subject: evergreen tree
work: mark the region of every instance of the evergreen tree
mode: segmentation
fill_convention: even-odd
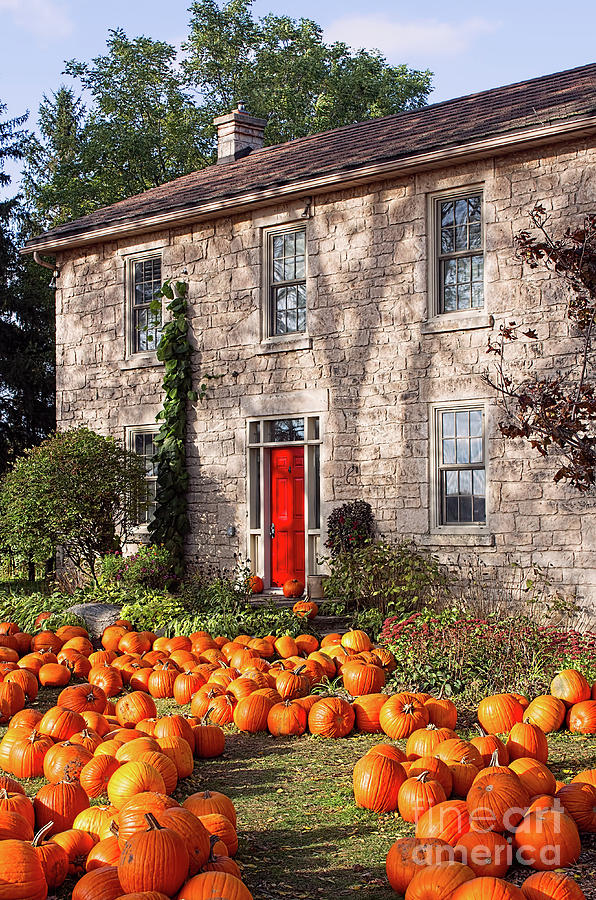
[[[20,196],[0,201],[0,473],[26,448],[37,443],[54,428],[54,302],[47,271],[39,267],[29,258],[20,258],[17,247],[22,242],[21,233],[25,225]],[[21,128],[27,117],[0,121],[0,185],[9,186],[10,179],[4,168],[6,160],[22,158],[28,136]],[[7,107],[0,103],[0,116]]]

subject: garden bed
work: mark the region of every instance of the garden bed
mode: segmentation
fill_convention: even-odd
[[[317,898],[348,898],[358,894],[370,900],[389,900],[396,897],[387,883],[384,865],[386,851],[397,838],[414,832],[397,814],[378,815],[355,806],[352,790],[352,770],[356,761],[374,744],[387,741],[387,736],[358,734],[336,741],[307,736],[296,738],[275,738],[267,734],[241,734],[231,727],[226,729],[226,749],[223,758],[196,761],[193,776],[180,782],[174,797],[180,800],[192,792],[209,788],[224,792],[234,801],[238,814],[240,847],[237,859],[243,868],[243,877],[255,900],[313,900]],[[596,767],[596,739],[584,736],[559,733],[548,735],[550,753],[549,764],[558,778],[567,781],[581,769]],[[596,900],[596,835],[584,835],[582,857],[572,870],[589,900]],[[32,706],[45,710],[55,703],[58,691],[44,689]],[[468,736],[475,712],[462,710],[458,732],[464,737]],[[55,895],[58,900],[70,899],[73,883],[70,879]],[[32,797],[45,779],[23,781],[27,793]],[[180,709],[171,701],[157,701],[159,714]],[[529,872],[512,870],[507,879],[521,881]]]

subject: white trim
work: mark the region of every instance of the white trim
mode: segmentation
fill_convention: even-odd
[[[319,576],[319,569],[315,551],[310,549],[320,545],[323,533],[322,506],[322,485],[323,453],[319,448],[319,528],[310,528],[311,517],[314,495],[311,489],[311,447],[323,447],[324,412],[305,412],[300,414],[288,413],[279,415],[253,416],[245,420],[247,489],[246,493],[247,545],[247,555],[250,559],[252,572],[263,578],[266,589],[270,588],[271,562],[269,533],[271,514],[270,481],[270,450],[288,447],[302,447],[304,452],[304,538],[305,580],[307,586],[309,577]],[[304,420],[304,439],[293,442],[274,442],[265,440],[264,427],[266,422],[281,418],[299,418]],[[250,457],[251,451],[260,450],[260,527],[251,529],[251,509],[253,501],[253,490]],[[319,438],[309,437],[309,419],[317,418],[319,423]],[[255,423],[259,423],[260,432],[258,441],[250,441],[250,428]],[[254,546],[259,548],[254,559]]]
[[[490,478],[488,444],[489,424],[488,414],[489,402],[485,399],[462,399],[460,400],[449,400],[429,403],[429,428],[430,442],[428,464],[430,534],[449,536],[467,535],[480,537],[490,535],[490,513],[489,494]],[[457,410],[481,409],[483,414],[483,452],[485,476],[485,523],[476,525],[471,523],[466,525],[441,524],[441,500],[438,463],[439,457],[438,413],[452,409]]]
[[[423,330],[456,330],[458,317],[461,317],[463,328],[486,327],[486,281],[483,267],[483,293],[484,303],[482,307],[446,312],[441,311],[439,264],[439,248],[438,244],[440,237],[438,210],[439,203],[446,200],[479,195],[481,200],[481,251],[484,261],[486,260],[485,237],[485,228],[486,218],[484,192],[485,188],[484,182],[461,185],[457,188],[450,188],[429,192],[427,198],[427,320],[423,324]],[[440,329],[441,320],[453,323],[451,329]]]
[[[163,254],[161,249],[149,249],[141,251],[128,253],[124,258],[125,268],[124,281],[123,313],[125,346],[124,350],[124,362],[129,363],[131,368],[155,365],[161,365],[157,359],[156,351],[134,351],[135,344],[133,326],[134,267],[137,262],[149,259],[160,259],[161,278],[163,282]],[[164,303],[162,299],[162,327],[164,323]]]
[[[307,220],[301,219],[266,226],[261,228],[261,347],[264,352],[278,352],[284,349],[303,349],[292,347],[297,342],[309,341],[308,327],[309,311],[308,246],[308,237]],[[295,233],[303,230],[305,237],[305,280],[306,298],[306,330],[284,334],[275,334],[272,327],[271,312],[271,293],[272,287],[271,274],[272,270],[271,239],[273,235]]]
[[[570,122],[561,122],[545,126],[541,125],[508,134],[483,139],[440,150],[435,150],[390,161],[363,166],[353,172],[337,171],[329,174],[245,194],[238,197],[227,197],[145,217],[140,221],[132,222],[128,221],[104,226],[71,236],[34,239],[19,252],[26,255],[36,250],[43,252],[59,251],[69,248],[153,231],[162,226],[177,226],[238,212],[259,205],[266,205],[278,199],[306,195],[315,191],[324,192],[339,190],[368,181],[382,180],[393,175],[405,174],[421,170],[443,167],[447,163],[455,164],[495,155],[500,151],[511,152],[543,143],[592,134],[596,129],[596,116],[585,116]]]
[[[130,452],[134,452],[134,436],[137,434],[150,434],[157,435],[159,431],[159,425],[154,422],[141,425],[128,425],[124,426],[124,437],[126,449]],[[134,534],[141,535],[148,534],[148,521],[143,523],[138,523],[134,529]],[[146,481],[157,482],[156,476],[146,476]]]

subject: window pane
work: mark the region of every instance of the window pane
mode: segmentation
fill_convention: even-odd
[[[486,508],[485,499],[482,497],[474,497],[473,504],[474,522],[479,523],[484,523],[486,520]]]
[[[470,197],[468,201],[469,220],[479,222],[481,217],[481,198],[478,196],[474,197]]]
[[[483,415],[481,410],[470,410],[469,415],[469,432],[471,436],[482,436],[482,419]]]
[[[447,471],[446,474],[446,491],[447,495],[456,495],[459,491],[459,486],[458,471]]]
[[[284,280],[288,281],[296,279],[296,264],[295,257],[291,256],[293,257],[286,258],[284,262]]]
[[[475,496],[485,496],[485,469],[477,469],[473,471],[473,492]]]
[[[260,422],[252,422],[249,426],[249,443],[260,443]]]
[[[441,211],[441,226],[454,225],[454,208],[453,201],[448,201],[440,203]]]
[[[471,302],[471,287],[469,284],[465,285],[462,284],[457,287],[458,295],[458,301],[457,305],[458,309],[466,309],[470,308]]]
[[[459,471],[459,490],[461,494],[472,494],[472,471],[470,470]]]
[[[482,438],[473,438],[470,442],[470,462],[475,463],[482,462],[483,458],[482,453]]]
[[[304,419],[300,418],[291,418],[289,419],[283,419],[273,420],[267,423],[267,429],[268,433],[267,438],[269,442],[279,442],[304,441]]]
[[[283,251],[284,245],[283,236],[273,236],[273,255],[275,259],[283,258]]]
[[[286,257],[295,256],[295,234],[292,232],[284,235],[284,254]]]
[[[457,259],[457,280],[459,284],[471,282],[471,259],[468,257]]]
[[[448,229],[443,229],[441,232],[441,253],[448,253],[453,252],[455,244],[454,243],[454,230],[450,228]]]
[[[305,231],[300,231],[296,233],[295,237],[296,245],[296,254],[303,256],[305,255]]]
[[[456,432],[458,437],[467,436],[469,433],[469,413],[466,409],[466,411],[457,412],[456,417]]]
[[[479,224],[477,225],[471,225],[469,229],[469,244],[471,249],[477,249],[481,247],[481,229]]]
[[[458,251],[469,249],[468,248],[467,226],[457,226],[455,229],[455,250]]]
[[[473,308],[478,308],[483,307],[484,296],[483,291],[483,284],[473,284],[472,287],[471,300],[471,304]]]
[[[296,256],[295,275],[296,279],[301,279],[305,278],[305,256]]]
[[[457,293],[455,287],[445,286],[443,295],[444,299],[443,305],[444,311],[453,311],[457,309]]]
[[[461,439],[457,438],[457,464],[467,464],[470,462],[469,457],[469,442],[467,438]]]
[[[445,519],[446,523],[457,523],[459,520],[458,514],[459,510],[459,505],[457,496],[455,497],[447,497],[445,505]]]
[[[455,203],[455,221],[457,225],[465,224],[467,222],[468,214],[468,205],[466,199],[458,199]]]
[[[455,440],[443,440],[443,464],[450,464],[455,463]]]
[[[473,520],[473,505],[471,496],[464,496],[460,495],[459,502],[459,521],[462,523],[471,523]]]
[[[273,282],[279,282],[284,280],[284,264],[282,259],[274,259],[273,264]]]
[[[444,281],[445,285],[451,285],[456,283],[457,279],[457,261],[453,259],[451,260],[447,260],[443,263]]]
[[[455,436],[455,417],[454,413],[450,412],[442,413],[442,427],[443,437],[451,437]]]

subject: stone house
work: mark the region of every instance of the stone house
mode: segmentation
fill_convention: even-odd
[[[166,277],[187,279],[195,372],[220,376],[190,412],[187,450],[190,478],[189,557],[230,566],[240,552],[271,588],[296,575],[316,590],[329,510],[345,500],[364,499],[372,504],[380,532],[392,539],[410,537],[456,567],[474,560],[507,574],[513,565],[546,567],[555,583],[593,603],[596,586],[596,518],[593,500],[552,481],[554,466],[520,442],[504,441],[498,429],[500,412],[485,378],[487,340],[502,321],[514,319],[538,330],[539,345],[516,344],[516,363],[530,371],[553,370],[576,348],[565,315],[565,297],[551,276],[525,269],[515,255],[514,234],[528,225],[528,211],[540,199],[558,231],[594,210],[596,181],[596,64],[263,148],[264,123],[241,108],[218,119],[218,164],[102,209],[30,240],[24,251],[56,257],[57,419],[60,430],[82,425],[119,438],[148,459],[148,491],[152,489],[151,459],[163,373],[154,353],[162,318],[150,319],[148,299]]]

